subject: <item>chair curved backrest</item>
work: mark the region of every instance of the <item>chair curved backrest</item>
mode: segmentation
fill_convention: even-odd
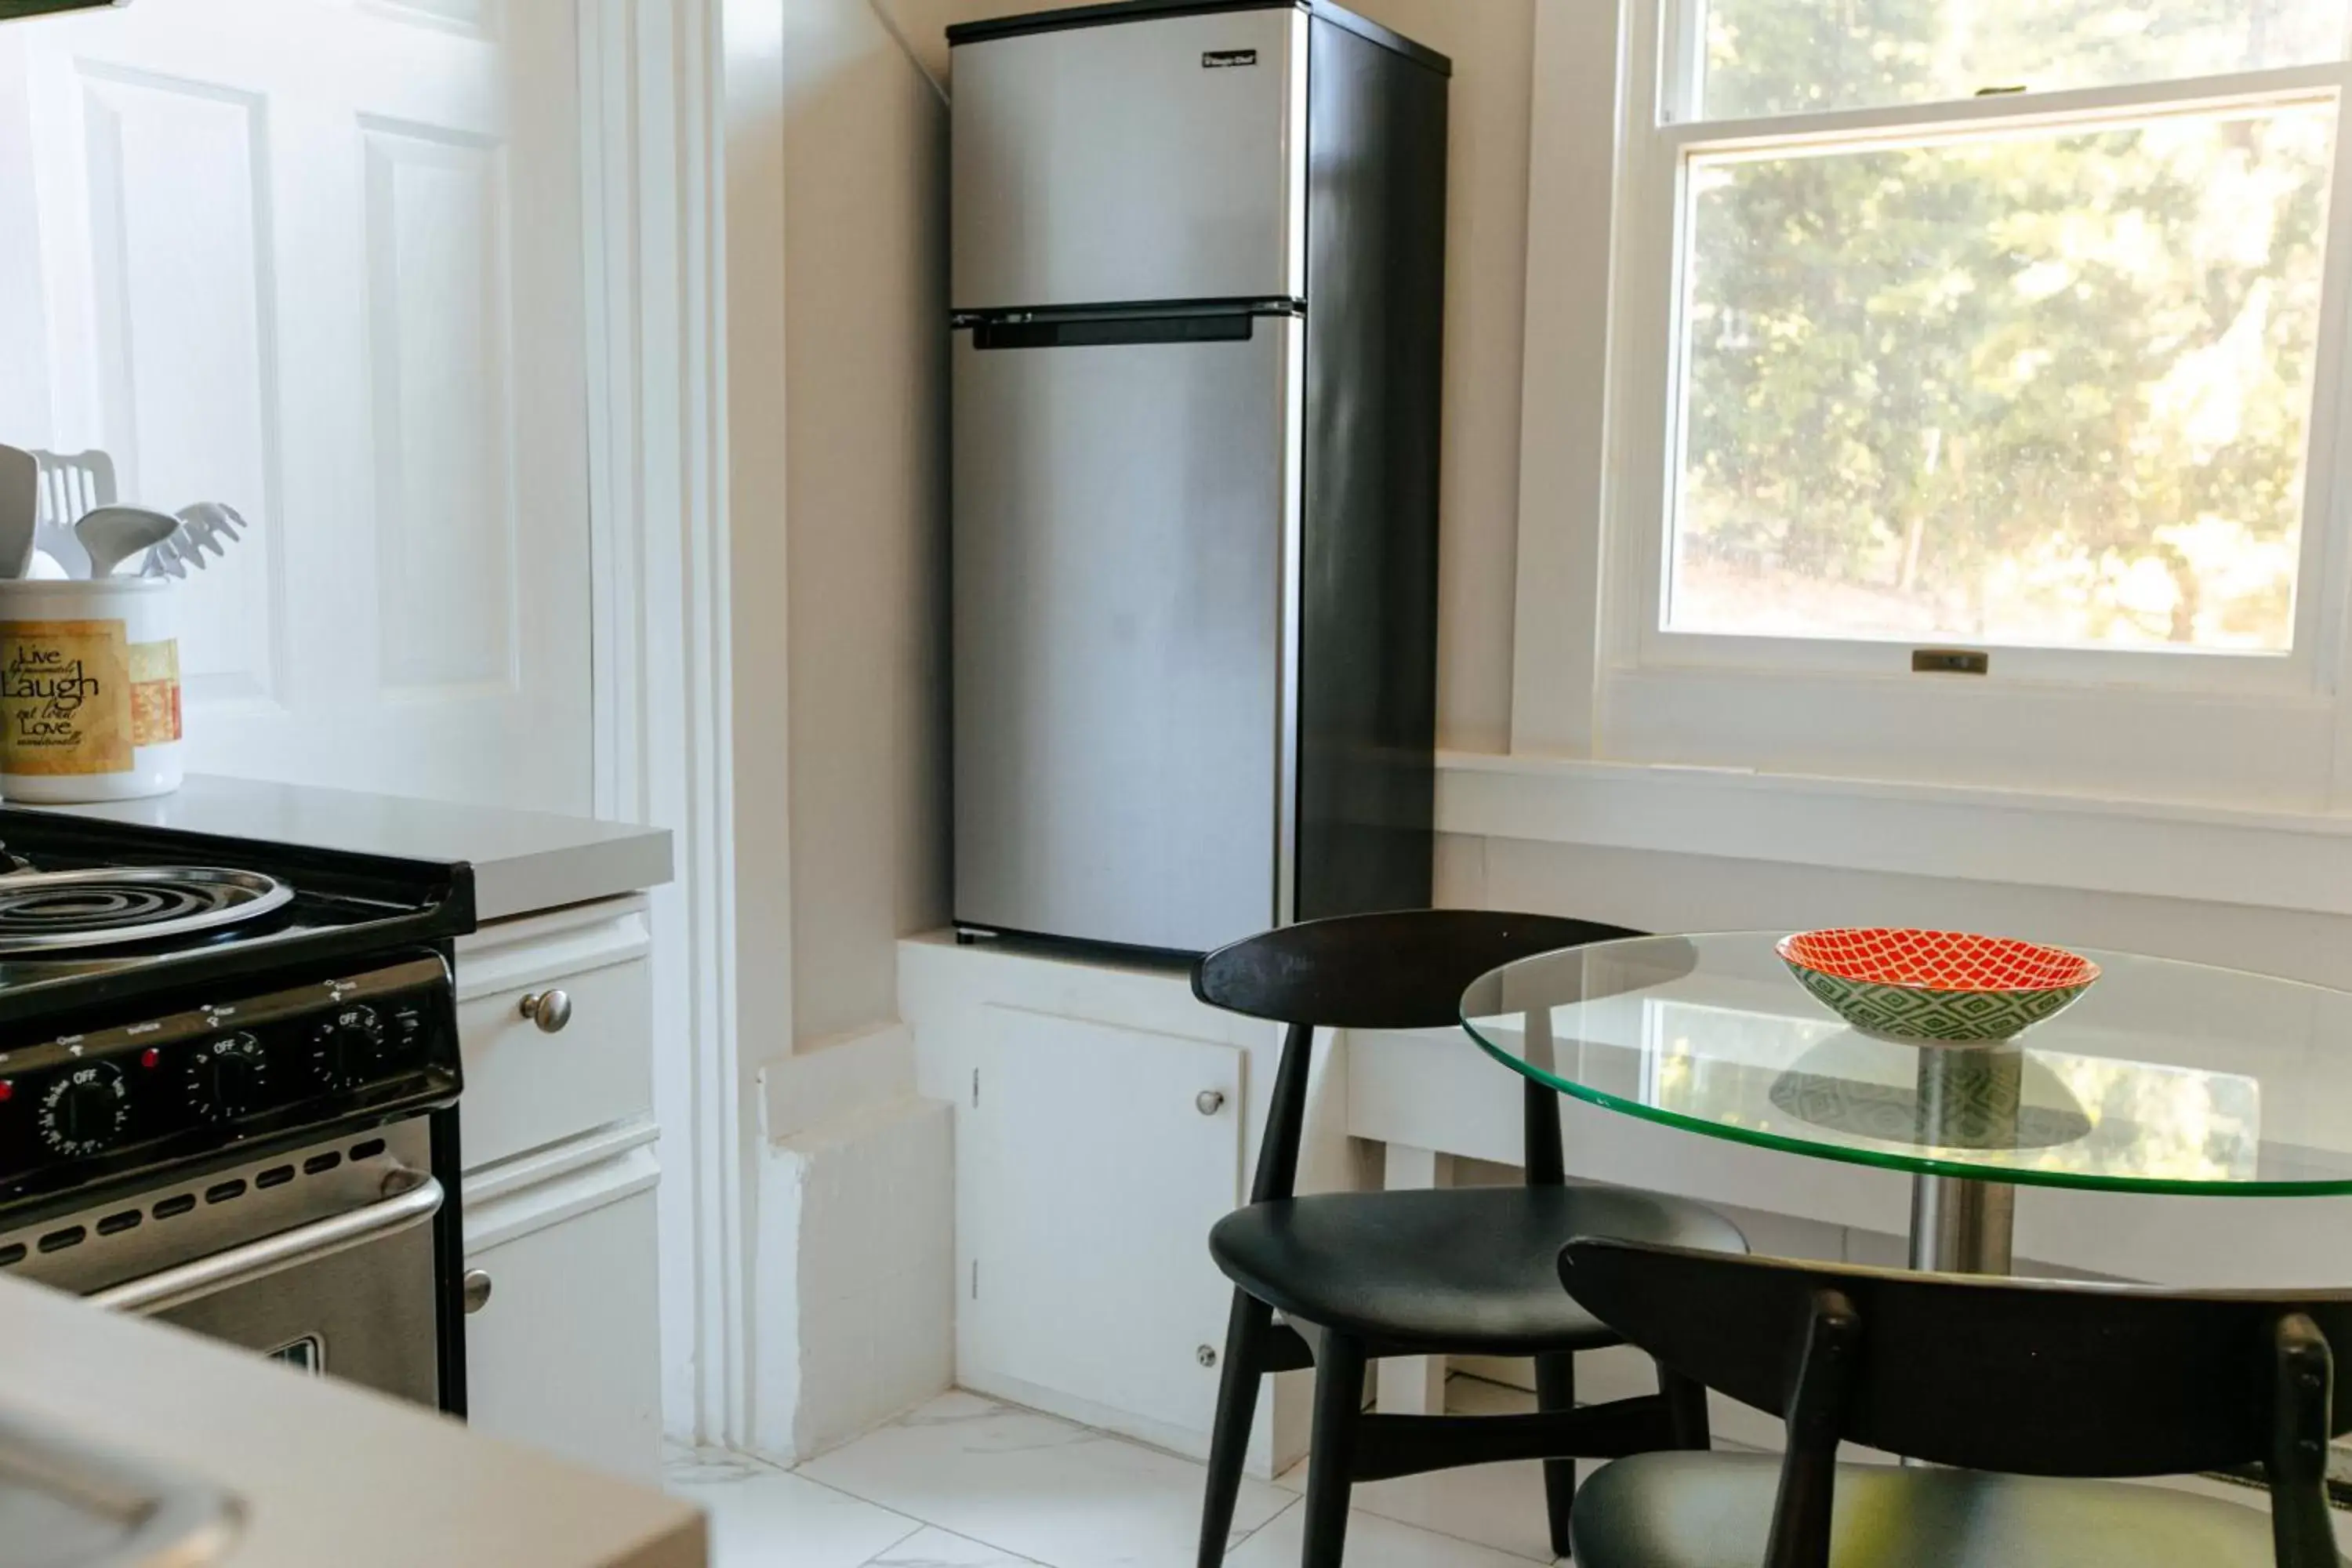
[[[1827,1363],[1808,1365],[1822,1323],[1850,1322],[1828,1420],[1835,1437],[1947,1465],[2013,1473],[2087,1478],[2172,1475],[2273,1463],[2294,1412],[2284,1410],[2283,1366],[2301,1356],[2292,1381],[2315,1430],[2286,1433],[2285,1441],[2320,1443],[2352,1427],[2352,1396],[2327,1387],[2328,1345],[2352,1345],[2352,1289],[2189,1291],[2092,1282],[1963,1277],[1703,1252],[1612,1239],[1575,1238],[1560,1255],[1560,1277],[1578,1302],[1663,1363],[1752,1406],[1789,1417]]]
[[[1559,917],[1496,911],[1415,910],[1326,918],[1269,931],[1209,952],[1192,969],[1192,988],[1199,1000],[1218,1008],[1290,1026],[1271,1090],[1252,1195],[1254,1204],[1292,1196],[1305,1112],[1309,1049],[1315,1028],[1418,1029],[1457,1025],[1462,994],[1478,977],[1496,967],[1554,950],[1643,934],[1622,928]],[[1559,1115],[1555,1094],[1530,1080],[1522,1088],[1529,1183],[1557,1185],[1563,1178]]]
[[[1334,917],[1294,924],[1246,938],[1203,956],[1193,968],[1192,987],[1199,1000],[1223,1010],[1311,1027],[1414,1030],[1458,1024],[1461,996],[1473,981],[1492,969],[1543,952],[1644,934],[1624,928],[1561,917],[1498,911],[1421,910]]]

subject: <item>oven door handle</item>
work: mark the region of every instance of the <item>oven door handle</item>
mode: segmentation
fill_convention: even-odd
[[[406,1230],[429,1219],[441,1208],[446,1195],[440,1182],[430,1176],[410,1172],[415,1181],[378,1202],[98,1291],[84,1299],[103,1310],[153,1314]]]

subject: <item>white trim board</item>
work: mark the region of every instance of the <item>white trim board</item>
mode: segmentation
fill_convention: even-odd
[[[1526,278],[1541,283],[1527,289],[1522,384],[1518,530],[1515,595],[1511,738],[1514,751],[1589,752],[1598,725],[1599,615],[1603,568],[1600,520],[1608,507],[1606,384],[1618,136],[1618,89],[1623,42],[1619,4],[1556,5],[1549,0],[1535,8]]]
[[[588,336],[593,644],[594,666],[594,808],[600,816],[667,826],[676,834],[677,881],[651,894],[657,1108],[669,1180],[661,1187],[665,1423],[675,1434],[710,1443],[735,1443],[750,1431],[748,1268],[755,1107],[744,1085],[737,1035],[733,666],[726,276],[726,88],[740,65],[720,26],[721,0],[577,0]],[[762,949],[762,971],[788,988],[787,956],[774,941]],[[781,67],[759,54],[752,27],[748,64]],[[781,860],[762,871],[781,889],[786,871]]]
[[[2352,914],[2352,818],[1953,786],[1488,753],[1440,753],[1436,821],[1440,832],[2337,914]]]

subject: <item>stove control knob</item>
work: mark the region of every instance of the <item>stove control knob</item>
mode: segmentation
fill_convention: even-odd
[[[404,1058],[415,1056],[421,1048],[428,1035],[428,1023],[424,1011],[418,1007],[406,1006],[394,1009],[391,1016],[391,1055]]]
[[[52,1152],[70,1158],[103,1152],[119,1140],[128,1124],[130,1085],[121,1068],[110,1062],[96,1061],[77,1065],[49,1084],[39,1102],[36,1121],[40,1139]]]
[[[359,1005],[341,1010],[316,1028],[311,1036],[312,1058],[318,1081],[328,1089],[345,1089],[366,1082],[383,1068],[389,1051],[385,1026],[373,1007]]]
[[[268,1083],[267,1050],[253,1035],[240,1032],[198,1045],[188,1056],[184,1080],[187,1102],[194,1114],[206,1121],[221,1121],[250,1114],[264,1103]]]

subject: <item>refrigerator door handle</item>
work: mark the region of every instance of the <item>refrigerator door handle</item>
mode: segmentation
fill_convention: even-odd
[[[1072,320],[984,321],[973,325],[973,347],[982,351],[1250,341],[1255,317],[1245,313],[1146,317],[1118,317]]]

